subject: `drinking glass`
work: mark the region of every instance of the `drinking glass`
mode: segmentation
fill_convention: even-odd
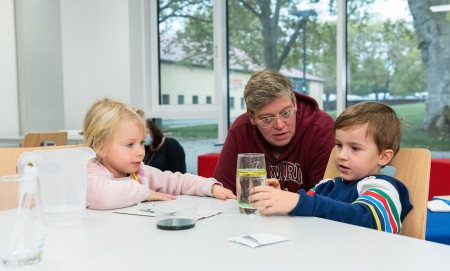
[[[266,185],[266,171],[265,158],[264,154],[260,153],[242,153],[238,154],[237,163],[236,184],[238,204],[240,212],[246,214],[259,214],[259,210],[252,207],[252,205],[249,201],[250,192],[253,187]]]
[[[198,204],[197,202],[189,201],[184,201],[175,200],[171,201],[164,201],[155,203],[154,207],[155,211],[156,220],[157,228],[165,230],[180,230],[189,229],[194,227],[197,220]]]
[[[1,261],[0,266],[12,267],[25,266],[40,262],[42,256],[44,244],[44,231],[42,217],[42,212],[39,197],[39,189],[37,189],[37,176],[31,177],[26,174],[24,175],[0,176],[0,257]]]

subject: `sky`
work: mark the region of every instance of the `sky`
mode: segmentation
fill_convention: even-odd
[[[374,3],[374,8],[375,12],[381,14],[382,18],[394,20],[401,18],[408,20],[406,21],[411,21],[412,19],[409,9],[408,5],[407,0],[377,0],[375,4]]]
[[[408,6],[407,0],[376,0],[371,9],[374,13],[378,13],[380,17],[384,20],[388,19],[395,20],[402,18],[408,21],[412,21],[412,19]],[[328,7],[329,0],[321,0],[317,3],[313,4],[309,4],[309,0],[304,0],[296,7],[301,10],[312,9],[316,9],[321,16],[319,15],[320,20],[336,20],[336,18],[327,18],[322,15],[325,14]]]

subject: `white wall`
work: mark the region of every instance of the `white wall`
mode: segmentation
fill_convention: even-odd
[[[19,126],[18,95],[17,91],[16,60],[15,37],[14,28],[14,0],[0,0],[0,135],[13,135],[19,133]]]
[[[60,6],[58,1],[48,0],[31,1],[27,0],[15,0],[16,32],[17,68],[19,106],[20,132],[24,133],[30,131],[47,131],[64,129],[64,116],[62,70],[60,16]]]
[[[81,129],[85,112],[94,100],[107,97],[121,100],[130,103],[130,63],[128,1],[118,0],[61,0],[61,23],[63,55],[64,106],[66,129]]]
[[[16,10],[14,10],[14,0],[0,0],[0,136],[10,136],[22,134],[37,127],[41,130],[81,129],[85,113],[94,100],[106,97],[117,99],[129,103],[131,94],[130,84],[130,64],[129,1],[117,0],[59,0],[32,1],[16,0]],[[38,17],[43,18],[46,23],[36,24]],[[48,25],[50,21],[60,25]],[[39,9],[34,6],[44,3]],[[16,46],[16,34],[19,42]],[[17,13],[17,24],[14,23]],[[18,80],[21,84],[19,89]]]

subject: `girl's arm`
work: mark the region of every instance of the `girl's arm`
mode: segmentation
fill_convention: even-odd
[[[87,177],[87,207],[93,209],[113,209],[122,208],[134,205],[145,200],[149,197],[150,190],[146,183],[142,184],[130,178],[114,179],[110,172],[100,164],[94,161],[90,161],[88,164]]]
[[[183,174],[179,172],[162,171],[156,168],[149,166],[142,166],[144,178],[148,181],[149,188],[154,191],[174,195],[185,195],[208,196],[213,196],[212,189],[213,184],[221,184],[213,178],[206,178],[188,173]]]

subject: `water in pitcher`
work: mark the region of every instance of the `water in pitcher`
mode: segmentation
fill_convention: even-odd
[[[250,195],[250,191],[253,187],[266,185],[266,169],[239,169],[236,176],[237,180],[236,185],[237,183],[237,191],[238,203],[239,209],[241,213],[250,214],[258,214],[259,210],[252,207],[248,199]]]

